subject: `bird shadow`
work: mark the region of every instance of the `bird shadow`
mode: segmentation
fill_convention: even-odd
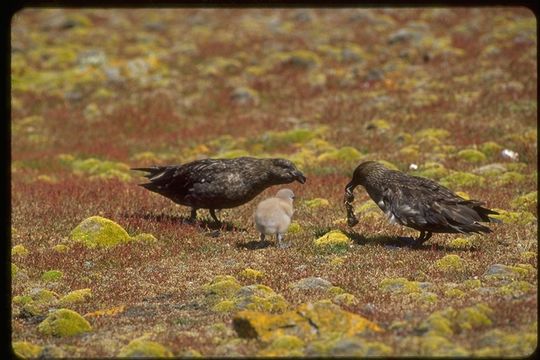
[[[424,243],[418,246],[414,243],[414,239],[409,237],[376,236],[367,236],[354,232],[343,231],[347,236],[352,239],[355,244],[360,245],[379,245],[390,248],[408,248],[414,251],[430,251],[434,250],[439,251],[455,251],[455,248],[431,242]],[[474,247],[466,250],[473,252],[478,251]]]
[[[246,229],[237,227],[230,222],[225,222],[217,223],[211,219],[200,219],[194,220],[187,216],[174,215],[163,213],[131,213],[122,215],[128,218],[136,218],[161,223],[170,223],[183,224],[195,226],[205,230],[213,230],[211,234],[214,236],[221,231],[230,232],[246,232]]]
[[[244,242],[238,242],[234,245],[238,248],[253,250],[263,249],[271,246],[274,244],[271,242],[266,240],[262,241],[256,240],[252,240],[254,241]]]

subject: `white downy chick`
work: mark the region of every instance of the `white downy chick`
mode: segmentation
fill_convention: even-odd
[[[265,241],[265,235],[275,235],[278,243],[278,247],[282,248],[287,246],[282,240],[290,224],[294,212],[293,207],[294,194],[292,190],[286,188],[278,191],[275,196],[264,200],[259,203],[255,211],[254,216],[255,227],[260,233],[260,240]]]

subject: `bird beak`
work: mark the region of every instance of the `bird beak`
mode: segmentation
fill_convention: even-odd
[[[306,178],[300,171],[296,171],[292,174],[294,175],[294,179],[301,183],[302,184],[304,184],[306,180]]]

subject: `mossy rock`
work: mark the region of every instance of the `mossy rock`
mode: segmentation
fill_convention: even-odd
[[[447,297],[456,298],[461,298],[467,294],[463,291],[457,288],[451,288],[444,291],[444,295]]]
[[[54,282],[60,280],[63,276],[63,272],[62,272],[58,270],[50,270],[43,273],[41,279],[47,282]]]
[[[19,244],[12,247],[11,251],[11,255],[14,256],[25,256],[30,252],[24,246]]]
[[[295,290],[304,291],[323,290],[327,290],[332,287],[332,283],[327,280],[320,277],[308,277],[299,280],[291,284],[290,287]]]
[[[140,339],[134,339],[128,344],[120,349],[119,353],[116,355],[119,357],[142,358],[160,358],[173,357],[172,352],[162,345],[156,342],[148,340]]]
[[[25,359],[37,358],[40,354],[42,350],[42,346],[33,344],[29,342],[25,341],[16,341],[12,343],[13,352],[19,357]]]
[[[468,280],[464,280],[463,283],[462,283],[465,288],[471,290],[469,289],[474,289],[478,288],[482,286],[482,284],[481,280],[477,279],[466,279]]]
[[[511,205],[514,209],[519,210],[525,210],[535,208],[537,207],[538,194],[537,191],[533,191],[523,195],[518,196],[512,200]]]
[[[73,336],[92,331],[92,328],[89,322],[76,312],[68,309],[59,309],[50,314],[49,316],[38,325],[38,331],[43,334],[48,335],[52,335],[60,337],[66,337]]]
[[[462,330],[469,330],[482,327],[488,326],[492,324],[492,320],[488,317],[494,312],[489,306],[481,303],[476,305],[464,308],[459,310],[454,320],[458,327]]]
[[[536,286],[526,281],[512,281],[512,282],[499,288],[498,293],[504,296],[509,296],[513,298],[518,298],[530,292],[534,289],[536,289]]]
[[[353,294],[347,293],[342,293],[334,296],[332,300],[335,303],[339,305],[343,305],[350,306],[357,305],[360,303],[358,299]]]
[[[531,213],[527,211],[509,211],[502,209],[496,208],[492,209],[500,214],[496,215],[491,215],[489,216],[500,220],[504,223],[507,223],[521,225],[535,224],[537,222],[537,218]]]
[[[289,304],[281,295],[274,292],[270,287],[259,284],[245,286],[239,289],[231,300],[235,303],[235,310],[245,310],[243,309],[268,312],[280,312],[284,311],[288,308]]]
[[[530,357],[537,347],[537,335],[536,331],[516,334],[517,333],[507,333],[500,329],[492,329],[481,336],[477,342],[474,352],[474,356],[481,357]]]
[[[451,188],[471,187],[476,186],[483,186],[486,180],[482,177],[471,173],[461,172],[452,172],[451,174],[444,177],[440,180],[441,185]]]
[[[466,267],[465,261],[457,255],[451,254],[452,255],[447,255],[440,259],[436,261],[435,266],[438,269],[444,272],[452,272],[450,273],[459,272],[463,272]]]
[[[320,250],[334,252],[340,252],[348,250],[353,241],[345,234],[339,230],[333,230],[313,241],[315,248]]]
[[[416,159],[419,157],[420,153],[420,149],[419,145],[415,144],[411,144],[401,148],[399,151],[400,154],[404,156],[408,159]]]
[[[492,264],[486,271],[483,276],[489,279],[500,279],[504,280],[515,279],[519,279],[527,276],[532,273],[536,272],[535,268],[529,264],[519,264],[515,266],[511,266],[500,264]]]
[[[313,199],[304,201],[304,204],[309,208],[313,208],[328,207],[330,204],[328,200],[323,198],[315,198]]]
[[[420,338],[419,343],[419,356],[434,356],[457,357],[465,357],[469,355],[469,352],[464,348],[451,342],[446,338],[442,336],[436,335],[428,335]]]
[[[132,239],[125,230],[118,224],[108,219],[98,216],[92,216],[83,221],[73,229],[70,235],[70,241],[79,242],[85,246],[91,248],[99,247],[104,248],[115,246],[115,245],[128,242]]]
[[[338,358],[343,357],[359,357],[363,358],[368,357],[382,357],[391,356],[393,352],[391,347],[381,342],[375,341],[368,341],[358,336],[353,337],[337,338],[325,338],[320,340],[316,340],[310,343],[306,348],[306,355],[309,357],[323,357],[327,358],[334,357]]]
[[[62,306],[68,306],[72,304],[81,303],[85,302],[86,300],[92,296],[92,294],[91,289],[87,288],[83,289],[75,290],[67,294],[61,298],[60,297],[59,304]]]
[[[486,165],[473,169],[472,172],[473,173],[477,175],[489,177],[496,177],[508,171],[508,169],[506,165],[501,163],[494,163]]]
[[[482,152],[475,149],[463,149],[457,153],[457,156],[461,159],[467,162],[472,163],[479,163],[487,160],[487,157]]]

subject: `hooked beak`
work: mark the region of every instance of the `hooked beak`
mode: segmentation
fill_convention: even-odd
[[[294,175],[294,179],[302,184],[304,184],[306,180],[306,178],[300,171],[296,171],[292,174]]]

